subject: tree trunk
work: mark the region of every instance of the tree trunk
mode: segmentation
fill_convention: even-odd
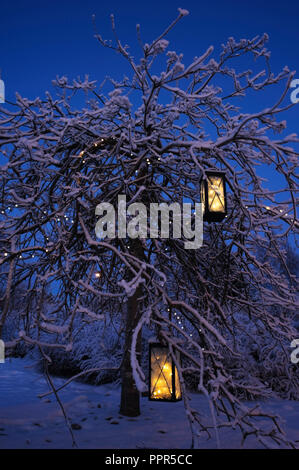
[[[137,390],[133,376],[130,357],[132,338],[133,332],[139,320],[138,297],[140,297],[142,293],[142,289],[138,287],[134,295],[129,298],[127,305],[126,320],[125,343],[125,348],[122,369],[122,384],[121,395],[120,414],[127,416],[140,416],[140,392]],[[137,358],[141,353],[141,334],[139,333],[136,346]]]
[[[133,376],[130,357],[133,332],[137,325],[141,315],[139,305],[139,299],[142,295],[142,288],[139,284],[133,296],[129,298],[127,304],[125,338],[125,345],[121,376],[122,383],[121,396],[120,413],[123,415],[132,417],[140,415],[140,393],[137,389]],[[137,340],[136,349],[137,359],[140,360],[142,335],[140,330]],[[140,243],[135,242],[135,251],[134,255],[139,257],[144,255],[143,250]]]

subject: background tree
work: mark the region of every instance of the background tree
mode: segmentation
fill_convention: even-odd
[[[139,393],[147,389],[146,376],[140,365],[141,328],[146,325],[168,346],[177,365],[194,445],[201,433],[228,427],[239,427],[244,438],[254,434],[265,446],[272,440],[284,443],[285,438],[275,417],[257,408],[245,406],[237,393],[268,395],[269,387],[248,373],[241,378],[231,373],[232,360],[240,358],[239,344],[242,338],[259,337],[258,349],[266,336],[272,345],[264,359],[271,361],[270,351],[279,351],[284,369],[289,367],[289,345],[295,334],[292,323],[295,310],[295,279],[287,269],[279,273],[275,263],[260,262],[256,255],[258,248],[266,248],[272,259],[284,259],[278,242],[296,229],[295,169],[298,155],[289,144],[299,141],[295,135],[285,135],[286,122],[277,120],[290,106],[287,96],[293,75],[287,68],[277,75],[270,72],[267,35],[239,41],[230,38],[216,61],[212,46],[188,65],[182,64],[183,55],[168,49],[167,33],[188,11],[180,9],[178,17],[159,37],[149,44],[143,44],[138,26],[137,33],[142,56],[138,62],[118,39],[112,15],[113,44],[96,35],[102,45],[123,55],[132,72],[119,83],[111,79],[111,90],[107,93],[87,78],[70,82],[64,77],[56,78],[57,97],[47,93],[44,99],[28,100],[17,95],[15,104],[0,107],[0,150],[7,161],[1,168],[1,228],[6,244],[0,263],[6,267],[7,279],[0,328],[0,335],[8,313],[6,309],[15,283],[26,283],[28,293],[35,292],[37,305],[30,313],[30,321],[15,342],[26,341],[44,348],[71,349],[74,324],[105,320],[105,316],[126,317],[125,346],[122,364],[123,381],[121,410],[124,414],[135,415],[139,413]],[[108,202],[117,207],[119,195],[126,195],[128,205],[138,200],[147,206],[152,202],[199,202],[201,177],[205,178],[207,170],[217,168],[226,171],[228,188],[228,215],[221,224],[204,225],[204,247],[197,250],[185,250],[183,238],[155,239],[135,238],[96,239],[94,231],[96,222],[95,209],[100,202]],[[206,425],[191,404],[184,378],[191,375],[198,378],[197,389],[207,397],[213,418],[213,425]],[[258,93],[281,82],[285,85],[281,94],[266,109],[250,114],[246,112],[246,93]],[[268,187],[259,174],[258,165],[280,175],[282,183],[278,189]],[[83,109],[72,109],[70,100],[81,91],[88,93],[89,99]],[[45,290],[55,298],[55,308],[48,312],[44,302]],[[257,418],[266,416],[272,421],[273,427],[265,429],[258,424]],[[298,389],[298,377],[294,371],[290,382],[294,395]],[[252,70],[239,70],[241,62],[252,63]],[[258,70],[252,58],[264,63],[264,68]],[[175,359],[178,351],[181,355],[182,364]],[[49,333],[47,341],[43,340],[45,331]]]

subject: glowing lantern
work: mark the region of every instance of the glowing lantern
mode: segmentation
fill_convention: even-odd
[[[150,343],[149,357],[150,363],[150,383],[149,400],[170,401],[178,401],[182,399],[181,390],[177,369],[169,350],[168,347],[158,343]]]
[[[210,222],[217,222],[221,221],[225,217],[227,213],[226,190],[225,180],[225,176],[224,172],[218,171],[209,170],[205,172],[206,174],[206,179],[203,179],[201,183],[201,201],[203,204],[203,220]]]

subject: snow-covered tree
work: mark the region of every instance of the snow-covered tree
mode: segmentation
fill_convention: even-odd
[[[238,41],[230,37],[217,59],[211,46],[189,64],[183,64],[183,55],[169,49],[168,33],[188,12],[179,8],[179,17],[152,43],[143,43],[138,25],[137,34],[142,56],[137,61],[119,39],[112,16],[113,42],[96,35],[100,44],[122,55],[129,67],[129,73],[120,81],[110,80],[111,90],[106,93],[87,77],[70,82],[65,76],[54,80],[57,94],[29,100],[17,95],[16,102],[0,106],[0,149],[6,163],[0,168],[1,178],[0,229],[5,245],[1,252],[0,262],[6,281],[0,325],[0,334],[9,314],[9,303],[16,283],[26,284],[28,292],[35,292],[36,304],[26,328],[11,344],[26,341],[44,348],[71,349],[74,324],[105,320],[105,316],[121,317],[126,325],[125,347],[122,364],[123,388],[121,410],[128,414],[139,414],[139,392],[147,390],[146,371],[140,367],[140,350],[142,327],[147,325],[159,339],[167,344],[177,365],[195,447],[200,434],[224,427],[240,428],[244,439],[252,434],[267,446],[271,440],[284,443],[285,437],[276,418],[254,406],[246,407],[239,396],[240,390],[245,396],[270,393],[268,384],[246,372],[246,358],[241,356],[242,345],[248,341],[270,363],[278,353],[282,365],[288,372],[293,394],[298,394],[298,376],[291,370],[289,344],[294,337],[293,320],[295,309],[295,279],[288,269],[279,243],[297,228],[295,195],[297,154],[290,144],[298,142],[297,135],[286,135],[286,122],[278,119],[290,106],[288,92],[294,74],[286,68],[276,76],[270,69],[267,35]],[[183,238],[131,238],[97,239],[95,235],[95,208],[102,201],[117,207],[118,195],[126,195],[127,203],[142,202],[147,208],[150,203],[200,201],[200,180],[210,168],[226,171],[228,215],[221,223],[204,224],[204,246],[196,250],[185,250]],[[190,402],[184,379],[191,376],[197,379],[197,389],[207,396],[213,419],[210,427]],[[271,87],[277,90],[277,98],[264,109],[247,112],[248,98]],[[71,102],[82,91],[89,97],[84,109],[75,109]],[[280,175],[280,187],[274,188],[262,175]],[[44,296],[47,291],[55,300],[55,307],[49,311],[45,308]],[[266,415],[273,426],[263,428],[257,419]],[[257,252],[266,249],[271,262],[261,261]],[[239,362],[244,374],[233,373],[230,365]],[[42,341],[44,330],[54,341]],[[127,305],[126,319],[123,315],[123,304]],[[266,337],[268,349],[261,350]],[[244,62],[253,68],[242,69]],[[177,351],[181,357],[181,364],[177,360]],[[279,270],[273,260],[279,260]]]

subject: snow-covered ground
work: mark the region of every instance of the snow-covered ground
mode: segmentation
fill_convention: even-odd
[[[59,392],[60,396],[71,422],[78,428],[73,431],[79,448],[129,449],[142,448],[190,448],[191,437],[182,402],[174,403],[155,403],[143,398],[141,403],[142,413],[139,418],[128,418],[120,416],[118,412],[120,395],[120,389],[110,385],[94,386],[72,381],[68,386]],[[49,390],[45,378],[34,370],[34,364],[22,359],[14,359],[0,365],[0,449],[17,448],[71,448],[72,442],[61,411],[54,396],[40,398],[36,396]],[[282,416],[289,437],[294,440],[299,440],[299,402],[277,400],[273,399],[262,404],[267,409]],[[221,448],[240,448],[240,437],[237,431],[226,431],[220,435]],[[193,394],[191,403],[209,420],[209,412],[205,398],[201,395]],[[215,439],[206,440],[202,438],[201,448],[216,448]],[[253,448],[260,447],[254,439],[247,441],[245,447]],[[66,380],[54,377],[55,386],[61,385]]]

